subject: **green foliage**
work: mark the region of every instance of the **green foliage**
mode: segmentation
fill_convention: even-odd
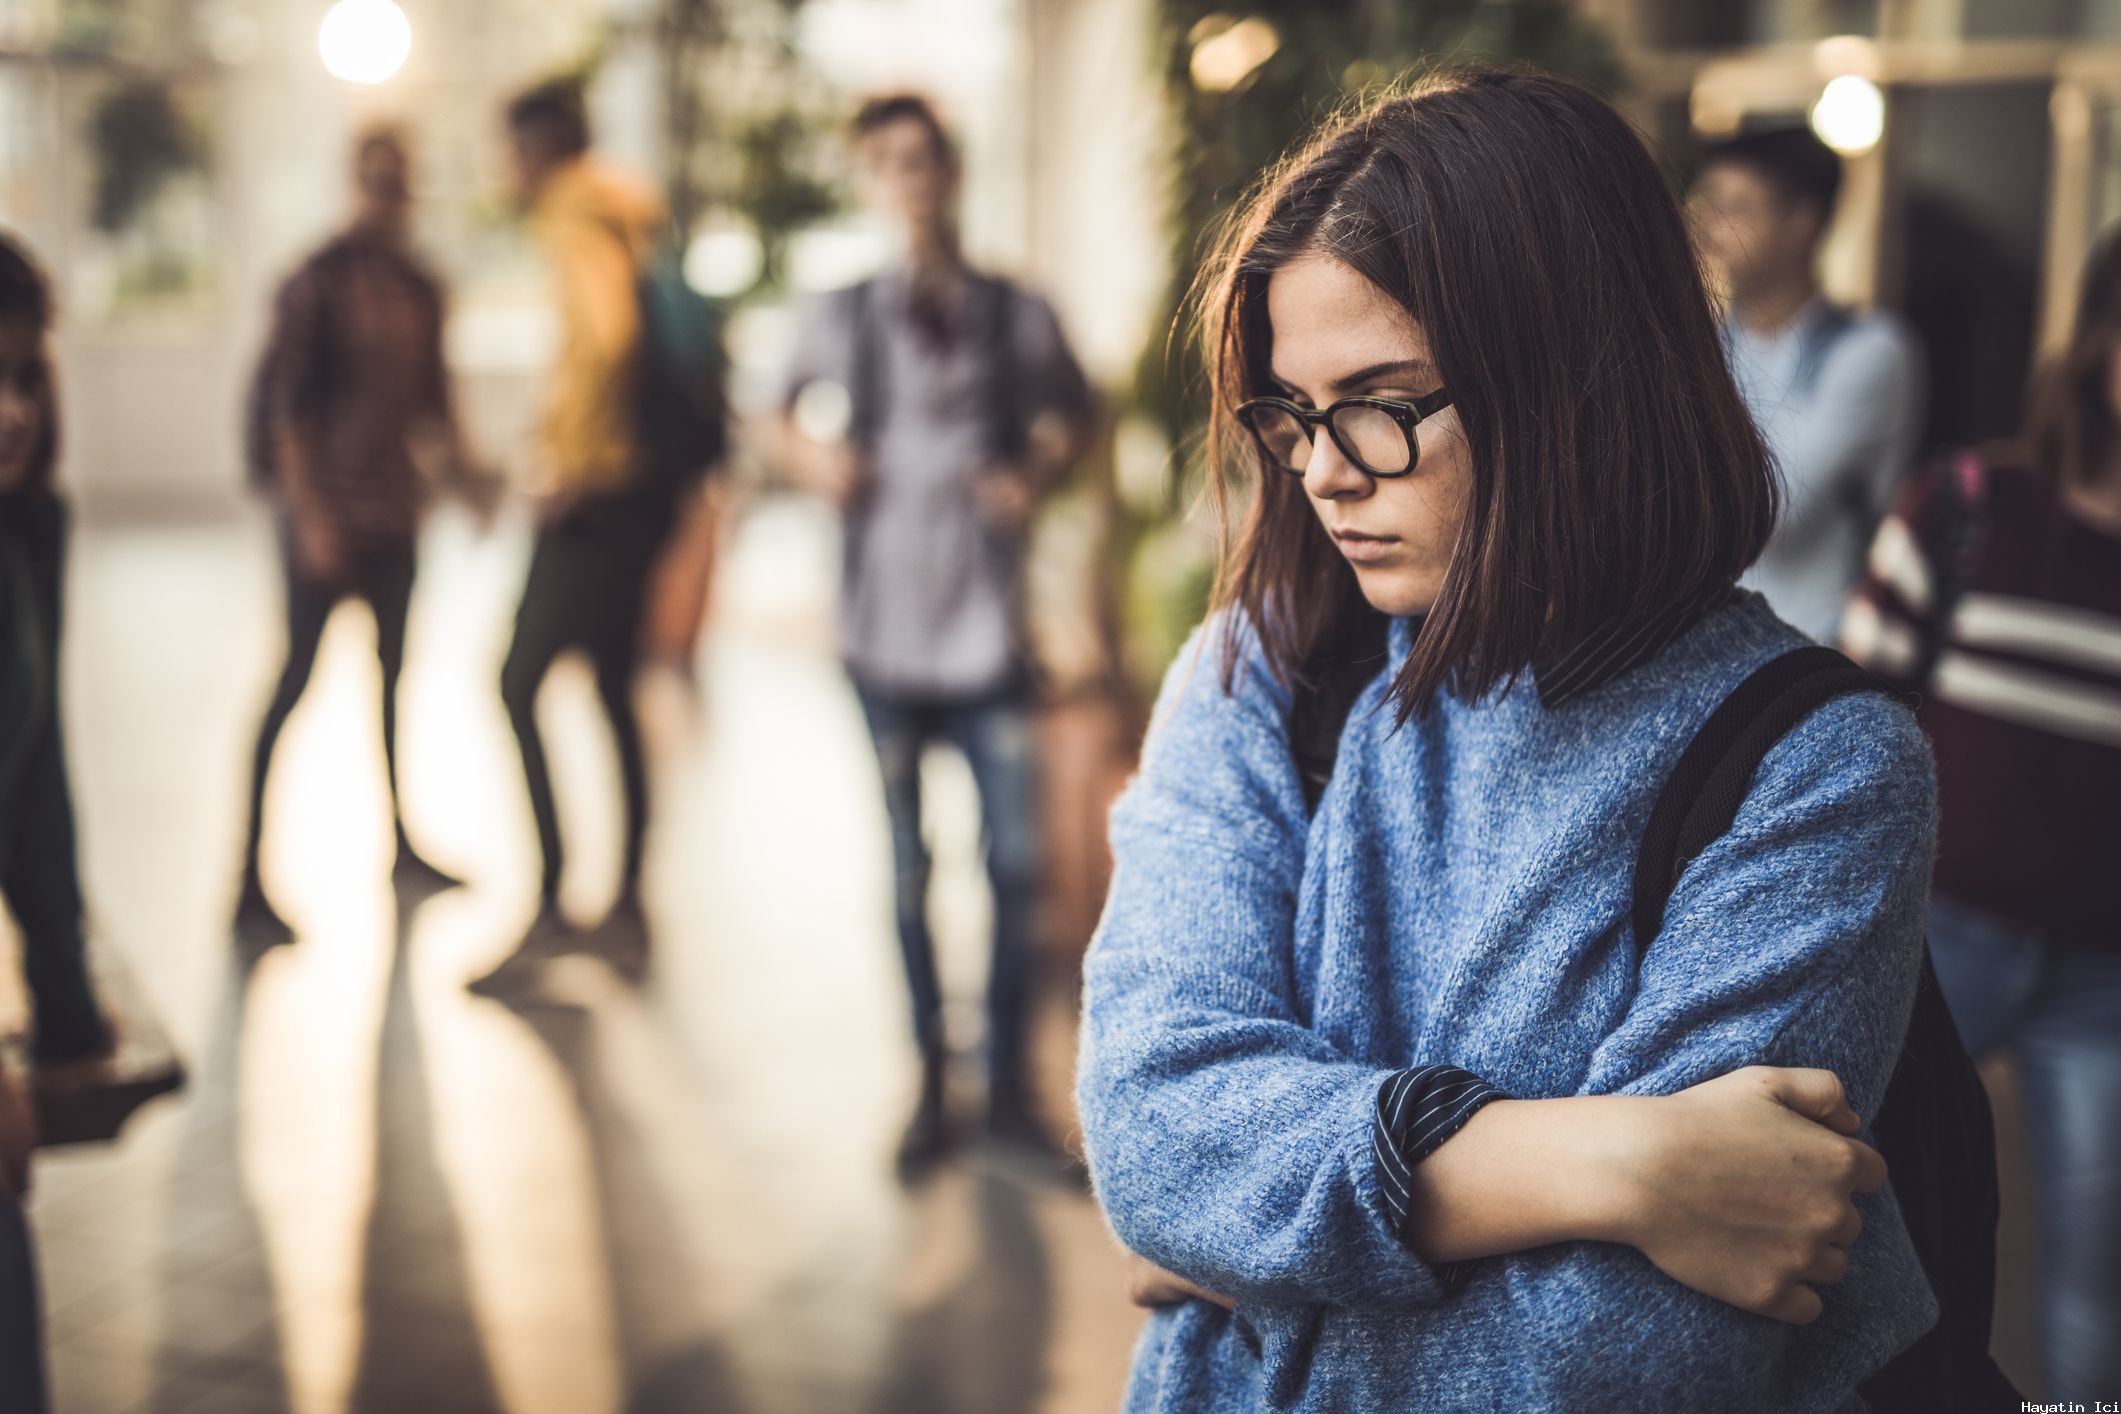
[[[90,120],[90,144],[96,162],[91,217],[96,229],[107,234],[122,233],[175,176],[204,166],[206,144],[166,84],[148,80],[132,80],[113,88],[97,102]]]
[[[788,240],[795,232],[839,210],[839,194],[819,174],[816,153],[830,134],[836,114],[818,81],[803,72],[794,44],[794,22],[804,0],[662,0],[656,21],[657,42],[664,56],[665,138],[669,161],[666,177],[672,217],[680,230],[691,230],[697,219],[715,210],[739,214],[756,230],[763,251],[759,285],[771,288],[781,280]]]
[[[814,172],[811,157],[823,131],[830,132],[829,119],[807,112],[793,102],[743,120],[732,134],[737,161],[726,199],[732,207],[745,213],[759,233],[763,250],[760,284],[777,289],[783,277],[787,239],[796,232],[839,211],[841,203],[837,192]]]
[[[1618,66],[1604,37],[1559,0],[1250,0],[1237,9],[1209,0],[1161,0],[1159,20],[1165,82],[1175,120],[1174,282],[1166,303],[1171,319],[1161,322],[1139,370],[1138,403],[1158,417],[1177,446],[1201,419],[1198,351],[1176,321],[1213,224],[1245,191],[1257,175],[1302,139],[1313,126],[1360,94],[1437,64],[1477,60],[1532,63],[1569,73],[1609,92],[1618,83]],[[1244,19],[1271,24],[1280,46],[1231,89],[1211,92],[1196,85],[1191,71],[1196,47]]]

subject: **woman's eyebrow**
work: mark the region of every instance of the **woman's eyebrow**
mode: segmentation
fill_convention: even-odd
[[[1335,380],[1331,387],[1344,392],[1382,381],[1390,377],[1409,374],[1433,375],[1433,365],[1426,359],[1407,359],[1376,363],[1354,371]]]
[[[1328,388],[1343,393],[1396,376],[1409,375],[1434,377],[1433,365],[1427,360],[1419,358],[1381,362],[1363,367],[1333,381]],[[1294,398],[1303,396],[1297,387],[1269,369],[1267,376],[1269,383],[1283,396]]]

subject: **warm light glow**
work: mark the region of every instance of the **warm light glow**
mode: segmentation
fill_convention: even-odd
[[[1196,44],[1191,57],[1190,70],[1194,84],[1204,91],[1219,92],[1232,90],[1275,53],[1280,45],[1280,37],[1272,25],[1256,16],[1240,20],[1202,39]]]
[[[348,82],[370,85],[381,84],[395,75],[407,60],[412,44],[412,29],[406,14],[393,0],[338,0],[323,20],[318,37],[319,52],[326,68],[333,76]]]
[[[1705,83],[1696,86],[1690,97],[1690,121],[1695,131],[1707,139],[1720,139],[1736,133],[1741,125],[1743,113],[1735,101]]]
[[[1880,68],[1876,45],[1870,38],[1861,35],[1843,34],[1821,39],[1814,48],[1814,68],[1820,76],[1829,78],[1846,74],[1854,74],[1874,80],[1879,77]]]
[[[747,224],[715,224],[694,236],[685,250],[683,268],[686,281],[693,289],[712,298],[732,299],[749,291],[759,278],[764,264],[764,248],[755,230]]]
[[[1884,96],[1876,83],[1859,75],[1845,74],[1830,81],[1810,112],[1811,126],[1820,139],[1843,156],[1859,156],[1875,147],[1882,136],[1885,118]]]

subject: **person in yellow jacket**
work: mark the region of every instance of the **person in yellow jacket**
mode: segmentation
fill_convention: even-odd
[[[639,276],[664,219],[661,201],[646,184],[590,153],[590,134],[579,91],[571,85],[545,84],[524,93],[509,106],[507,120],[518,191],[552,278],[561,336],[547,391],[533,476],[539,517],[532,559],[501,681],[502,697],[518,740],[541,851],[540,908],[525,949],[570,927],[558,904],[564,856],[550,777],[534,711],[537,692],[556,657],[575,648],[588,655],[616,746],[625,800],[625,838],[620,890],[611,921],[639,928],[639,885],[648,808],[643,746],[631,696],[649,580],[675,515],[674,493],[649,472],[636,425],[642,350]]]

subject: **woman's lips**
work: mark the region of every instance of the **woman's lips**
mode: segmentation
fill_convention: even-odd
[[[1381,537],[1350,531],[1335,531],[1334,538],[1345,557],[1353,563],[1374,563],[1390,558],[1400,543],[1397,537]]]

